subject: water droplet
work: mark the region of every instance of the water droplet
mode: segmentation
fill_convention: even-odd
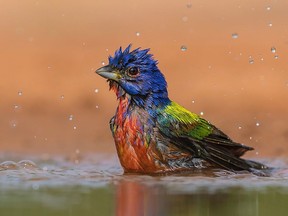
[[[268,26],[271,27],[274,25],[271,23],[269,23]]]
[[[107,53],[109,51],[107,47],[105,50]]]
[[[2,162],[0,165],[0,170],[15,170],[19,169],[19,166],[16,162],[12,161],[4,161],[6,162]]]
[[[253,139],[250,135],[249,139],[252,140]]]
[[[86,43],[84,42],[82,42],[82,46],[86,46]]]
[[[239,36],[237,33],[233,33],[232,36],[233,39],[237,39]]]
[[[103,60],[101,63],[104,67],[105,63]]]
[[[275,54],[274,59],[278,59],[279,57],[280,56],[276,55]]]
[[[271,6],[267,6],[266,9],[268,11],[270,11],[271,10]]]
[[[139,37],[140,36],[140,32],[136,32],[136,36]]]
[[[23,92],[22,91],[18,91],[18,96],[22,96],[23,94]]]
[[[75,130],[78,128],[75,126],[72,128]]]
[[[61,95],[60,98],[61,99],[63,100],[64,99],[64,95]]]
[[[262,57],[259,59],[262,61],[264,61],[264,58]]]
[[[37,169],[37,165],[32,161],[28,160],[22,160],[18,162],[18,163],[21,168],[28,169]]]
[[[192,3],[190,2],[186,4],[187,9],[188,8],[191,8],[192,7]]]
[[[204,114],[204,112],[200,112],[200,115],[203,116]]]
[[[11,120],[10,122],[10,126],[13,128],[17,127],[18,123],[16,120]]]
[[[20,109],[21,107],[20,106],[15,104],[14,107],[15,111]]]
[[[256,122],[256,125],[257,127],[261,125],[260,124],[259,122]]]
[[[182,17],[182,21],[185,22],[189,21],[188,20],[188,18],[189,17],[186,16]]]
[[[274,47],[272,47],[271,50],[272,53],[276,53],[276,48]]]
[[[184,45],[183,45],[180,47],[181,51],[186,51],[187,49],[188,48]]]
[[[195,102],[195,100],[192,100],[193,105]]]
[[[100,107],[97,105],[94,107],[97,109]]]
[[[254,153],[257,155],[259,155],[259,152],[257,151]]]
[[[75,151],[76,154],[79,154],[80,152],[79,148],[78,150],[77,148]]]
[[[100,92],[98,91],[100,90],[96,88],[94,91],[96,93]]]
[[[50,69],[53,67],[51,66],[46,67],[49,69]]]
[[[69,119],[68,117],[69,121],[72,121],[74,117],[73,115],[69,115]]]
[[[39,188],[39,184],[34,183],[32,186],[33,191],[34,190],[38,190]]]
[[[243,128],[240,126],[237,128],[240,130]]]
[[[254,64],[254,60],[253,59],[249,59],[249,64]]]

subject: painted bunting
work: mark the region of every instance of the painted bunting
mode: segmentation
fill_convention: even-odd
[[[157,66],[157,62],[149,52],[149,49],[139,49],[131,50],[131,44],[127,48],[122,51],[121,47],[116,51],[114,56],[109,56],[109,64],[96,70],[96,73],[108,80],[110,87],[116,94],[119,103],[115,114],[110,121],[110,126],[115,143],[119,159],[125,173],[141,173],[150,174],[174,172],[190,171],[208,168],[218,168],[233,171],[241,171],[243,170],[256,173],[269,168],[261,163],[240,158],[246,151],[253,150],[253,148],[233,141],[225,134],[209,122],[196,114],[189,111],[175,102],[170,100],[168,96],[166,79]]]

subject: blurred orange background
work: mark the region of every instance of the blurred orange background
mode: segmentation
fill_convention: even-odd
[[[0,93],[0,152],[13,152],[33,154],[69,154],[80,151],[85,153],[114,152],[114,144],[109,128],[108,123],[115,111],[117,103],[114,93],[108,91],[108,84],[93,72],[107,62],[107,57],[121,46],[126,47],[130,42],[136,47],[149,48],[159,62],[159,67],[166,77],[168,84],[170,97],[190,110],[199,114],[203,111],[203,116],[239,142],[255,147],[256,151],[249,153],[249,157],[264,157],[287,156],[288,123],[288,68],[287,63],[288,51],[288,2],[283,0],[275,1],[240,0],[230,1],[187,0],[183,1],[135,1],[130,0],[120,1],[89,0],[83,1],[5,0],[0,2],[0,58],[1,70]],[[181,49],[182,45],[188,49]]]

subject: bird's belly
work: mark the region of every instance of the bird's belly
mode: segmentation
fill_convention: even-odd
[[[119,128],[115,131],[114,136],[115,142],[118,155],[121,165],[126,173],[146,173],[144,174],[158,173],[175,172],[191,170],[192,167],[199,167],[199,163],[197,160],[194,166],[194,161],[191,160],[191,155],[186,154],[167,146],[165,151],[161,151],[155,146],[159,145],[152,140],[149,144],[146,143],[145,138],[143,134],[135,133],[130,133],[125,129],[119,129]],[[179,154],[175,154],[176,151]]]
[[[144,136],[139,133],[135,134],[128,131],[124,129],[118,129],[114,135],[115,143],[119,159],[122,166],[125,172],[147,173],[156,172],[164,169],[157,165],[157,160],[154,156],[153,152],[146,142]]]

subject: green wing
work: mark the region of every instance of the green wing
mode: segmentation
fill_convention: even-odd
[[[255,162],[238,158],[241,156],[248,150],[253,150],[253,148],[234,142],[226,135],[221,131],[207,121],[196,114],[192,113],[181,106],[174,102],[172,102],[164,108],[161,112],[158,112],[157,119],[157,125],[161,134],[162,134],[169,143],[172,143],[179,148],[189,152],[196,157],[201,158],[226,169],[233,170],[241,170],[262,169],[266,168],[262,164]]]

